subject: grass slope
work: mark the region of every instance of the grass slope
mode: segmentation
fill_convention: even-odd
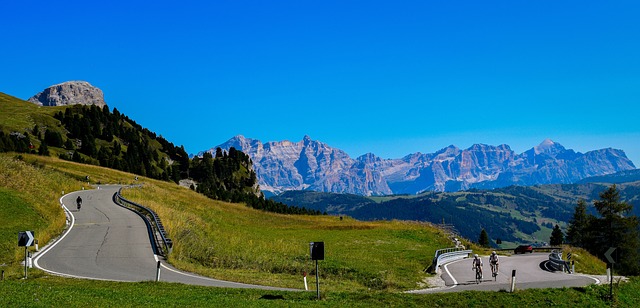
[[[61,233],[65,224],[65,216],[58,201],[63,191],[79,190],[84,184],[58,172],[53,171],[40,164],[30,164],[13,158],[11,154],[0,154],[0,264],[5,264],[9,266],[15,265],[24,258],[24,252],[22,248],[17,247],[17,235],[19,231],[30,230],[35,231],[35,237],[41,243],[45,243],[55,236]]]
[[[57,126],[53,117],[55,113],[63,109],[65,107],[44,107],[36,105],[37,104],[28,103],[20,99],[0,92],[0,106],[2,106],[2,112],[0,112],[0,122],[4,128],[8,130],[21,132],[27,130],[31,130],[36,123],[49,124],[52,126]]]
[[[402,290],[418,287],[417,283],[426,277],[422,271],[430,262],[436,249],[452,245],[445,234],[429,225],[410,222],[363,222],[331,216],[307,216],[274,214],[251,209],[241,204],[234,204],[212,201],[181,187],[148,181],[143,188],[127,189],[122,193],[127,197],[152,208],[162,217],[171,217],[165,224],[175,244],[170,261],[179,267],[203,274],[220,278],[246,282],[300,288],[303,272],[312,273],[315,265],[309,258],[309,241],[325,241],[325,260],[320,262],[320,272],[326,288],[330,290]]]
[[[608,301],[609,285],[604,285],[565,289],[530,289],[512,293],[500,292],[470,292],[417,295],[413,294],[377,292],[367,293],[333,292],[323,292],[321,300],[315,300],[315,292],[287,292],[256,290],[212,288],[176,284],[147,282],[137,283],[127,283],[79,280],[56,277],[41,277],[33,279],[0,282],[0,306],[5,307],[185,307],[342,307],[533,307],[559,306],[564,307],[640,307],[640,280],[636,278],[627,283],[614,286],[614,301]],[[272,300],[261,298],[266,295],[278,298]]]
[[[179,268],[218,278],[250,283],[299,288],[303,288],[302,277],[304,271],[313,276],[314,264],[309,258],[309,241],[325,241],[325,260],[320,262],[320,273],[324,290],[354,291],[377,290],[394,291],[418,288],[427,276],[423,271],[430,263],[436,249],[450,246],[451,242],[443,231],[423,223],[395,221],[387,222],[362,222],[347,218],[343,219],[333,216],[307,216],[275,214],[252,209],[242,204],[234,204],[211,200],[186,188],[171,183],[143,178],[136,182],[134,175],[97,166],[79,164],[54,158],[31,155],[23,155],[26,162],[13,162],[28,169],[42,174],[26,176],[46,183],[45,176],[55,180],[56,184],[68,182],[80,188],[81,182],[88,174],[92,183],[144,183],[141,188],[124,189],[123,193],[126,197],[153,209],[159,214],[175,245],[169,261]],[[52,207],[47,211],[62,214],[56,202],[63,188],[50,183],[42,189],[53,192],[51,196],[42,196],[37,199],[50,200]],[[11,246],[16,237],[11,230],[6,240]],[[64,223],[64,215],[53,230],[60,232]],[[27,199],[21,206],[25,207],[36,201]],[[23,187],[16,192],[28,191]]]

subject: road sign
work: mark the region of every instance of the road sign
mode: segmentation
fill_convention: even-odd
[[[33,246],[34,242],[34,232],[32,231],[23,231],[18,233],[18,246],[22,246],[26,247]]]
[[[571,260],[572,253],[571,255],[570,251],[568,254],[567,252],[567,259],[570,260]]]
[[[311,259],[314,260],[324,260],[324,242],[310,242],[310,251]]]
[[[605,253],[604,255],[607,260],[610,264],[614,264],[615,262],[611,255],[616,249],[615,247],[610,247]]]

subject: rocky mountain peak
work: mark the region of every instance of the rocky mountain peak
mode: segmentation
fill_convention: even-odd
[[[547,154],[551,156],[555,156],[555,155],[563,152],[567,150],[560,144],[555,142],[550,139],[547,138],[537,146],[534,147],[534,151],[536,155],[545,154]]]
[[[369,152],[369,153],[364,154],[357,158],[357,159],[359,162],[368,163],[374,163],[382,161],[380,160],[382,159],[378,157],[374,154]]]
[[[103,92],[98,88],[85,81],[68,81],[48,87],[41,92],[28,99],[28,101],[42,106],[50,106],[81,105],[95,105],[99,107],[102,107],[106,105]]]

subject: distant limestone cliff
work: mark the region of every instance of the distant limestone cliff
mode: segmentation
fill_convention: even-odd
[[[496,146],[477,144],[467,149],[460,149],[452,145],[434,153],[414,153],[398,159],[383,159],[369,153],[352,160],[345,152],[305,136],[301,142],[284,141],[263,143],[258,140],[237,136],[210,150],[214,154],[217,147],[227,150],[233,146],[251,157],[262,190],[278,193],[290,190],[308,190],[326,192],[349,193],[363,195],[413,194],[429,191],[455,191],[476,188],[490,189],[515,185],[564,184],[574,183],[588,177],[603,175],[634,169],[634,165],[622,150],[608,148],[581,153],[568,149],[549,139],[521,154],[517,154],[507,145]]]
[[[95,105],[99,107],[102,107],[106,105],[103,92],[98,88],[85,81],[70,81],[58,84],[57,84],[47,88],[41,92],[28,99],[28,101],[42,106],[50,106],[81,105]]]

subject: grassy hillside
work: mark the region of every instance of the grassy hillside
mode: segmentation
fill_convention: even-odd
[[[50,124],[49,126],[56,127],[55,122],[53,119],[53,115],[65,107],[44,107],[29,103],[26,103],[22,100],[0,92],[0,106],[2,106],[2,112],[0,112],[0,124],[2,129],[9,131],[17,131],[21,132],[33,128],[36,123],[40,122],[46,124]]]
[[[65,217],[58,200],[61,196],[63,191],[79,190],[84,184],[73,178],[51,170],[38,163],[32,164],[19,160],[14,159],[12,154],[1,154],[0,159],[0,264],[6,264],[10,266],[16,265],[24,256],[23,250],[17,247],[17,235],[19,231],[30,230],[35,231],[35,236],[41,243],[45,243],[55,236],[61,233],[65,222]]]
[[[124,196],[154,209],[160,216],[174,243],[174,249],[168,261],[180,268],[218,278],[244,282],[298,288],[302,288],[302,273],[313,274],[314,264],[309,258],[309,241],[325,241],[325,260],[320,262],[320,272],[323,289],[356,291],[373,290],[395,291],[417,288],[427,276],[423,271],[430,263],[436,249],[450,246],[451,242],[442,231],[424,223],[394,221],[390,222],[364,222],[333,216],[312,216],[276,214],[253,209],[244,205],[215,201],[173,183],[143,178],[136,182],[134,175],[97,166],[79,164],[49,157],[24,155],[25,162],[15,161],[4,154],[4,160],[10,167],[1,170],[8,170],[23,166],[27,171],[39,173],[27,176],[46,183],[45,176],[54,180],[42,189],[54,191],[53,196],[43,196],[37,199],[52,200],[46,211],[61,215],[57,201],[62,190],[70,189],[50,185],[66,183],[79,188],[82,180],[89,174],[92,183],[144,183],[141,188],[124,189]],[[14,242],[17,234],[12,231],[2,238],[19,257],[20,253]],[[10,197],[28,193],[27,187],[40,185],[24,185],[16,189],[8,188]],[[28,208],[35,200],[21,202],[18,198],[16,207]],[[61,217],[60,223],[51,229],[59,233],[65,220]]]
[[[415,288],[425,276],[422,271],[429,263],[436,249],[452,245],[442,232],[428,225],[408,222],[363,222],[331,216],[309,216],[272,214],[251,209],[243,205],[211,201],[190,191],[177,186],[167,187],[160,183],[146,183],[142,189],[130,189],[123,191],[126,197],[153,208],[162,217],[172,217],[165,224],[176,244],[169,260],[177,266],[192,271],[221,278],[260,284],[264,283],[290,287],[301,288],[302,272],[313,273],[314,264],[309,258],[309,241],[325,241],[325,261],[320,262],[320,271],[325,288],[332,290],[399,290]]]

